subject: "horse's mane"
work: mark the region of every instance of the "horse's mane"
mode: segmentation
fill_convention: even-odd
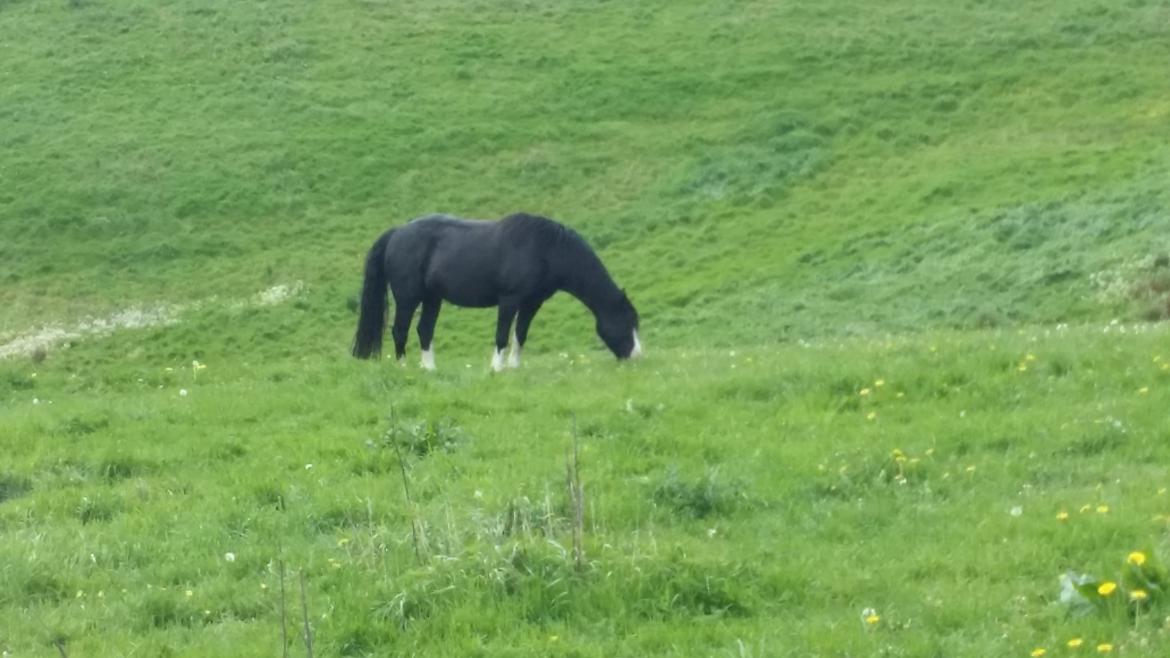
[[[583,252],[596,258],[592,249],[580,234],[571,228],[545,217],[523,213],[516,213],[501,219],[501,229],[506,235],[532,241],[542,248],[550,250],[563,250],[571,252]]]
[[[500,226],[505,235],[518,241],[534,243],[543,250],[555,255],[557,269],[567,277],[566,285],[568,290],[596,312],[601,309],[632,313],[636,324],[636,312],[623,292],[617,286],[599,257],[583,237],[575,230],[551,219],[525,213],[515,213],[501,220]]]

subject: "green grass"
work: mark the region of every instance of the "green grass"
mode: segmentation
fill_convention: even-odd
[[[1070,570],[1118,579],[1131,550],[1170,560],[1168,392],[1170,101],[1165,84],[1168,2],[795,3],[417,2],[14,1],[0,5],[0,342],[136,307],[175,306],[173,324],[75,337],[36,356],[0,359],[0,650],[16,655],[271,655],[280,652],[280,560],[286,565],[291,637],[299,627],[303,570],[318,655],[903,656],[1073,655],[1065,641],[1110,642],[1124,655],[1161,656],[1170,608],[1160,593],[1135,621],[1118,609],[1078,617],[1059,604],[1060,575]],[[648,359],[618,366],[601,348],[584,309],[559,296],[536,318],[523,369],[495,377],[486,372],[495,312],[446,309],[438,322],[436,374],[404,367],[349,358],[361,259],[384,228],[432,210],[490,218],[517,210],[545,213],[575,225],[595,246],[641,310]],[[581,448],[585,566],[575,567],[565,460],[574,423]],[[263,305],[256,293],[300,282],[289,300]],[[415,505],[406,503],[395,441],[401,447]]]

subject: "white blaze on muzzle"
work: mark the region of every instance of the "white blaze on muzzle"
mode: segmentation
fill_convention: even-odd
[[[637,358],[641,357],[643,353],[637,330],[635,329],[632,334],[633,340],[633,347],[628,358]]]

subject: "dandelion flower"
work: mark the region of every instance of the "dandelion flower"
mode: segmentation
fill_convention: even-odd
[[[1023,372],[1027,371],[1028,368],[1026,363],[1020,363],[1018,367],[1018,372]]]
[[[1037,648],[1031,651],[1030,655],[1033,658],[1039,658],[1043,656],[1047,653],[1046,649],[1041,647],[1042,648]]]
[[[1066,643],[1068,648],[1076,649],[1083,645],[1083,639],[1078,637],[1079,638],[1072,638]]]
[[[1148,394],[1149,390],[1149,386],[1144,386],[1138,390],[1138,394],[1143,395]]]
[[[885,380],[883,379],[877,379],[873,384],[875,388],[879,388],[885,385]]]
[[[879,615],[875,614],[870,614],[864,619],[868,625],[876,625],[881,619]]]
[[[871,389],[869,388],[863,388],[859,391],[859,395],[864,397],[865,396],[869,396],[871,393]]]
[[[185,592],[186,597],[193,597],[194,593],[193,590],[188,589]]]
[[[1108,505],[1099,505],[1096,509],[1097,513],[1102,514],[1107,514],[1110,509]]]
[[[1100,653],[1110,653],[1113,649],[1113,645],[1110,643],[1101,643],[1097,645],[1097,651]]]
[[[867,414],[866,418],[871,421],[876,419],[877,415],[877,413],[873,411],[872,411]]]
[[[1127,563],[1137,566],[1141,566],[1144,565],[1147,559],[1145,553],[1138,551],[1130,553],[1127,557]]]
[[[1148,599],[1148,593],[1144,590],[1138,589],[1131,592],[1130,595],[1131,600],[1139,602],[1144,601]]]
[[[1113,594],[1117,587],[1116,583],[1112,581],[1105,581],[1097,589],[1100,596],[1107,597]]]
[[[1069,515],[1067,511],[1061,511],[1056,514],[1056,519],[1059,521],[1067,521]]]

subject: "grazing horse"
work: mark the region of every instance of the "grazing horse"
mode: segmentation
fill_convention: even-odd
[[[470,308],[499,307],[492,367],[496,372],[505,368],[504,351],[515,319],[515,331],[507,366],[517,368],[532,320],[544,302],[558,291],[566,291],[583,303],[595,316],[597,333],[618,360],[642,355],[638,334],[639,316],[624,291],[616,285],[598,256],[576,231],[545,217],[517,213],[497,221],[461,219],[445,215],[422,216],[385,232],[375,241],[367,254],[358,323],[352,354],[358,358],[371,358],[380,354],[386,317],[387,285],[394,296],[395,308],[392,332],[397,360],[403,360],[412,317],[420,304],[422,308],[417,330],[422,352],[422,367],[434,370],[433,335],[442,301]]]

